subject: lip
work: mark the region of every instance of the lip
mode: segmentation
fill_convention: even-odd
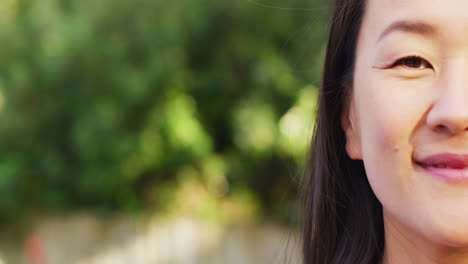
[[[468,181],[468,154],[441,153],[441,154],[432,155],[424,158],[419,161],[415,160],[415,163],[429,173],[446,181],[453,182],[463,182]]]

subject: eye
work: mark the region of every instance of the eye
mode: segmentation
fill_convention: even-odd
[[[398,60],[390,67],[394,68],[393,67],[401,66],[413,69],[423,69],[427,68],[431,69],[433,68],[431,64],[426,60],[420,57],[416,56],[408,56],[410,57],[405,57]]]

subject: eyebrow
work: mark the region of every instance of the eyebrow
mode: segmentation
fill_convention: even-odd
[[[387,35],[389,35],[391,32],[398,31],[411,33],[423,35],[434,35],[437,31],[435,27],[432,25],[425,22],[420,21],[416,21],[400,20],[401,21],[396,21],[389,25],[380,35],[378,39],[378,41],[379,41]]]

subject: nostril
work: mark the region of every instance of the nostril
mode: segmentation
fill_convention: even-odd
[[[440,124],[436,126],[434,130],[437,132],[442,132],[447,129],[446,128],[444,125],[443,125]]]

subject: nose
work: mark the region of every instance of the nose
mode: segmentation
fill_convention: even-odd
[[[441,131],[452,134],[456,134],[464,131],[468,131],[468,80],[466,76],[468,75],[468,68],[465,63],[465,67],[458,65],[457,69],[446,73],[440,80],[438,84],[438,95],[427,117],[427,124],[435,131]]]

